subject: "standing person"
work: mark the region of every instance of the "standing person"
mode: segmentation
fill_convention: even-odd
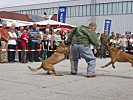
[[[0,50],[1,48],[1,32],[0,34]],[[1,60],[1,51],[0,53],[0,62]]]
[[[1,44],[0,49],[7,49],[8,43],[9,35],[6,28],[7,27],[7,23],[4,21],[2,23],[2,27],[0,28],[1,40]],[[1,51],[0,53],[1,57],[0,61],[1,60],[0,62],[2,63],[6,63],[7,61],[7,52],[5,51]]]
[[[22,48],[21,57],[21,61],[22,63],[26,63],[27,61],[27,51],[24,51],[27,49],[27,45],[29,36],[27,31],[29,30],[24,29],[22,34],[21,37],[21,44]]]
[[[100,49],[101,49],[101,53],[100,58],[106,58],[106,53],[107,51],[106,46],[109,40],[108,38],[107,31],[105,29],[103,34],[101,34],[100,40],[101,44]]]
[[[115,37],[115,36],[114,32],[111,32],[110,39],[114,39]]]
[[[41,54],[41,57],[44,61],[47,57],[48,45],[47,35],[44,35],[43,39],[40,44],[40,48],[43,50]]]
[[[121,50],[125,51],[128,44],[128,39],[127,41],[126,35],[122,34],[120,41],[120,46]]]
[[[0,34],[0,47],[1,45],[1,32]]]
[[[116,36],[113,41],[114,47],[118,48],[119,50],[120,48],[120,39],[121,37],[119,33],[117,33]]]
[[[61,30],[57,30],[54,35],[54,50],[56,50],[56,49],[62,40],[61,38],[60,31]]]
[[[96,47],[97,53],[96,52],[96,57],[98,57],[99,58],[101,54],[100,49],[100,47]],[[101,34],[99,33],[97,33],[98,37],[99,41],[100,40]]]
[[[30,51],[32,48],[32,42],[33,44],[30,32],[30,27],[28,26],[24,28],[27,30],[28,39],[27,48],[28,49],[27,56],[27,61],[33,62],[32,61],[32,52]]]
[[[39,49],[40,45],[39,47],[39,38],[37,38],[41,36],[40,35],[38,28],[37,30],[37,25],[35,24],[33,24],[33,27],[30,31],[31,36],[32,40],[32,49],[35,50]],[[38,56],[39,52],[37,51],[32,51],[31,54],[31,63],[34,59],[35,62],[38,62],[39,61],[39,57]]]
[[[78,69],[78,65],[79,55],[79,53],[81,57],[85,59],[88,65],[87,70],[87,76],[88,78],[92,77],[96,77],[95,71],[96,63],[96,58],[93,53],[89,46],[89,44],[91,44],[95,46],[99,46],[99,41],[96,33],[95,32],[97,26],[96,23],[92,22],[93,23],[90,23],[88,27],[86,26],[81,25],[81,26],[74,28],[69,35],[66,41],[69,43],[73,44],[72,45],[71,49],[73,62],[74,64],[74,71],[76,72],[71,72],[71,74],[77,74]]]
[[[54,39],[53,34],[53,29],[49,28],[51,29],[46,29],[46,33],[48,42],[48,47],[47,58],[48,58],[54,53],[53,50],[53,43]]]
[[[12,49],[15,50],[16,49],[17,41],[16,43],[17,37],[17,36],[14,29],[11,27],[10,28],[8,34],[9,34],[8,47],[8,49]],[[17,51],[9,51],[8,54],[8,62],[10,63],[14,63],[15,61],[15,52]]]
[[[19,50],[23,49],[21,47],[21,39],[20,38],[22,34],[24,28],[25,27],[21,26],[17,33],[18,35],[17,45]],[[21,62],[21,51],[18,51],[18,54],[19,62]]]

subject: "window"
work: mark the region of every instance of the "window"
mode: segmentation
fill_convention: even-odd
[[[48,14],[47,11],[47,9],[43,9],[42,11],[44,16],[44,13]]]
[[[14,11],[15,13],[19,13],[19,11]]]
[[[108,14],[112,14],[112,3],[109,3],[108,6]]]
[[[116,14],[117,12],[117,3],[113,3],[112,6],[112,14]]]
[[[54,14],[58,14],[58,8],[54,8]]]
[[[126,14],[127,12],[127,2],[123,2],[123,13]]]
[[[39,9],[37,9],[37,15],[39,15]]]
[[[25,14],[26,14],[26,10],[24,10],[20,13]]]
[[[91,5],[91,11],[90,9],[91,13],[90,11],[91,15],[95,15],[95,7],[92,3]]]
[[[89,5],[87,5],[87,15],[91,15],[91,6]]]
[[[105,15],[109,14],[107,12],[108,7],[107,4],[104,4],[104,15]]]
[[[99,15],[100,13],[99,4],[96,4],[96,14],[94,15]]]
[[[79,16],[83,16],[83,6],[79,6]]]
[[[79,16],[79,6],[75,6],[75,16]]]
[[[38,15],[41,16],[42,14],[41,13],[41,9],[38,9]]]
[[[51,12],[51,8],[47,8],[47,14],[49,15],[53,14]]]
[[[38,10],[36,8],[34,11],[34,15],[38,15]]]
[[[133,12],[133,7],[131,9],[132,9],[132,14]],[[132,7],[133,5],[133,3],[132,1]]]
[[[132,9],[132,3],[131,2],[127,2],[127,13],[131,13]]]
[[[26,10],[26,14],[29,14],[29,10]]]
[[[21,11],[18,12],[21,14]]]
[[[29,10],[28,13],[29,14],[31,15],[31,10]]]
[[[121,1],[119,4],[118,2],[118,13],[121,14],[123,13],[123,5]]]
[[[67,7],[67,16],[70,17],[71,15],[71,8],[69,7]]]
[[[71,8],[71,16],[74,17],[75,15],[75,7],[73,5]]]
[[[50,8],[51,10],[51,15],[54,14],[54,8]]]
[[[87,5],[83,5],[83,16],[86,16],[87,14]]]
[[[42,16],[44,15],[44,9],[41,10]]]
[[[31,10],[31,15],[33,15],[33,10]]]
[[[104,15],[103,14],[104,9],[103,4],[100,4],[100,15]]]

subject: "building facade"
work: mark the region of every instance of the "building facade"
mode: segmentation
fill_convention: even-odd
[[[128,31],[129,31],[133,32],[133,0],[69,0],[65,1],[55,2],[38,4],[28,5],[18,6],[12,7],[0,8],[0,11],[9,11],[22,14],[28,14],[33,15],[44,16],[44,12],[48,15],[57,14],[58,12],[58,7],[61,6],[66,6],[67,8],[67,14],[66,23],[72,24],[77,26],[82,24],[84,25],[88,25],[88,23],[92,22],[92,21],[97,23],[97,32],[98,32],[102,33],[104,28],[104,23],[105,19],[107,19],[112,20],[111,25],[111,31],[115,32],[116,33],[124,33]]]

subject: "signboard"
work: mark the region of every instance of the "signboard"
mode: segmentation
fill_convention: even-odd
[[[131,31],[127,31],[126,30],[125,35],[131,35]]]
[[[111,20],[109,20],[105,19],[104,28],[105,31],[106,29],[108,35],[109,34],[110,34],[111,22]]]
[[[66,19],[66,7],[64,6],[60,6],[58,9],[58,22],[60,22],[65,23]]]

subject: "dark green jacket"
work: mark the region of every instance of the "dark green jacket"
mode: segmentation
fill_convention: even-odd
[[[102,35],[101,33],[100,41],[102,46],[106,46],[109,41],[108,35],[103,33]]]
[[[80,26],[79,26],[73,29],[70,33],[67,39],[67,43],[68,42],[72,44],[80,44],[87,45],[92,44],[94,46],[98,47],[99,45],[99,40],[97,35],[94,31],[87,27],[83,25],[82,25]]]

